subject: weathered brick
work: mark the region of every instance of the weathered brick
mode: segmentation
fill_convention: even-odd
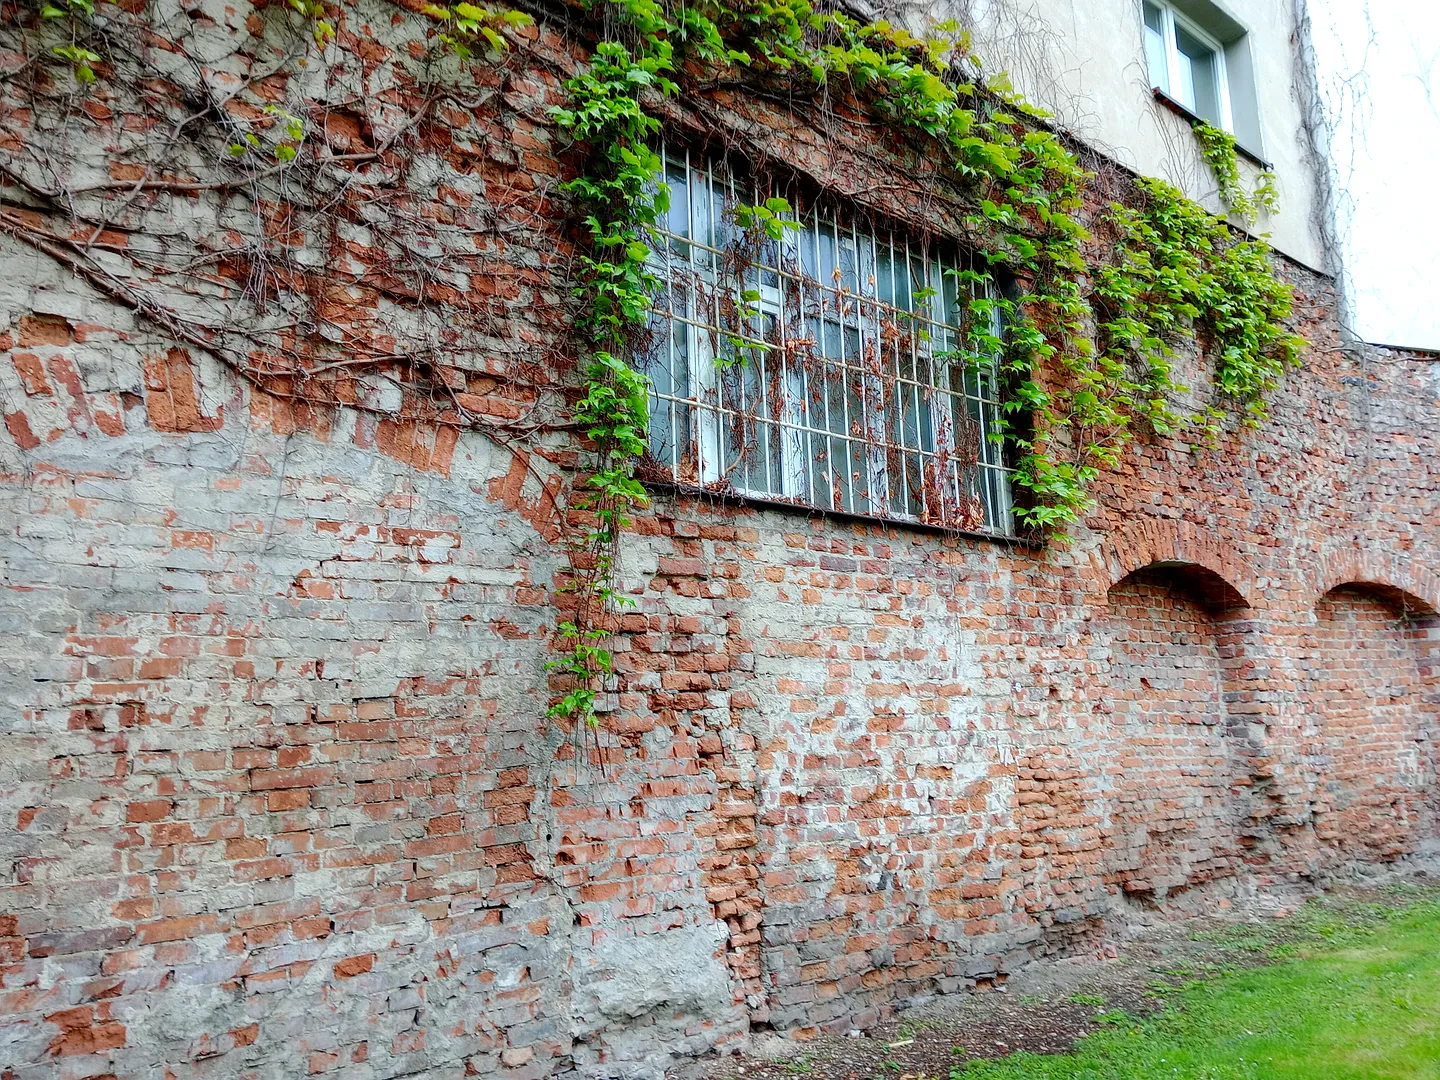
[[[278,105],[320,87],[331,103],[305,151],[365,154],[324,248],[284,244],[280,259],[343,352],[307,338],[297,355],[327,371],[296,379],[290,355],[252,355],[241,373],[32,253],[6,261],[33,310],[0,310],[7,437],[16,466],[0,479],[13,532],[0,611],[16,673],[1,809],[15,875],[0,921],[0,959],[27,968],[44,961],[46,989],[9,980],[0,1000],[0,1043],[36,1047],[23,1076],[113,1075],[496,1074],[647,1075],[664,1056],[702,1054],[763,1021],[798,1038],[870,1023],[914,997],[999,981],[1028,959],[1093,949],[1127,894],[1179,913],[1283,881],[1418,858],[1436,841],[1440,457],[1434,357],[1342,345],[1329,279],[1281,261],[1299,291],[1295,324],[1315,341],[1257,430],[1221,431],[1213,451],[1146,436],[1096,485],[1097,507],[1066,547],[1003,543],[657,489],[619,545],[627,607],[612,639],[617,673],[595,731],[567,732],[545,717],[555,624],[573,611],[571,538],[590,527],[565,490],[590,457],[565,428],[527,442],[526,418],[558,417],[575,386],[574,235],[554,183],[575,165],[549,114],[581,49],[559,24],[537,27],[502,75],[476,62],[472,77],[505,91],[462,110],[426,91],[394,57],[426,54],[405,21],[362,0],[331,44],[337,62],[254,85]],[[827,189],[859,190],[863,213],[933,236],[954,233],[942,176],[850,130],[829,134],[762,97],[716,101],[753,118],[747,139]],[[220,238],[219,196],[141,191],[127,221]],[[631,1018],[600,1008],[588,976],[629,964],[667,984]],[[267,24],[242,3],[230,25],[191,19],[219,45],[262,56]],[[385,230],[407,229],[432,292],[410,296]],[[124,139],[97,92],[86,100],[96,149]],[[417,380],[358,361],[413,354]],[[1100,160],[1103,190],[1124,192],[1128,174]],[[1182,381],[1206,385],[1202,361],[1179,355]],[[146,169],[127,161],[111,176],[131,190]],[[398,309],[435,339],[389,324]],[[136,233],[105,232],[106,258]]]

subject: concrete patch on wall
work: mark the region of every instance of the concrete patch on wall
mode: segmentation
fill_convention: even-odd
[[[576,1060],[582,1074],[660,1078],[676,1056],[703,1052],[717,1042],[715,1028],[736,1030],[743,1026],[744,1010],[736,1006],[730,973],[721,956],[730,933],[724,922],[714,921],[635,936],[607,930],[593,948],[576,950],[574,1029],[577,1041]],[[592,1057],[585,1051],[592,1041],[605,1049]]]

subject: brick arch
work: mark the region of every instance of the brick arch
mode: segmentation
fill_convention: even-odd
[[[1256,573],[1236,551],[1213,534],[1187,522],[1165,519],[1145,518],[1110,536],[1105,553],[1105,593],[1131,574],[1150,566],[1172,568],[1211,610],[1226,610],[1252,607],[1257,596]]]
[[[1411,560],[1374,548],[1353,545],[1332,552],[1320,559],[1309,577],[1310,607],[1335,589],[1348,585],[1363,586],[1382,596],[1407,612],[1425,618],[1440,616],[1440,577]]]

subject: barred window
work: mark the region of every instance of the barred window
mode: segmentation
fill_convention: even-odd
[[[653,230],[651,268],[659,282],[647,336],[636,358],[651,381],[650,468],[674,482],[843,512],[1008,534],[1015,530],[1010,479],[1000,432],[997,358],[966,343],[998,340],[1001,329],[992,304],[960,305],[961,290],[993,296],[991,284],[968,273],[958,251],[889,229],[867,229],[820,205],[785,215],[797,224],[784,227],[778,239],[737,223],[736,206],[764,202],[708,162],[668,148],[662,152],[671,208]],[[962,334],[962,311],[983,312],[983,333]]]

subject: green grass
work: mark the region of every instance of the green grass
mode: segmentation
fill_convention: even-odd
[[[1056,1055],[1015,1054],[1000,1060],[972,1062],[951,1072],[956,1080],[1224,1080],[1440,1080],[1440,901],[1428,899],[1398,907],[1327,902],[1311,905],[1274,932],[1243,929],[1226,946],[1251,955],[1291,957],[1269,966],[1190,983],[1168,997],[1164,1012],[1142,1021],[1116,1011],[1100,1018],[1107,1028],[1081,1040],[1070,1054]]]

